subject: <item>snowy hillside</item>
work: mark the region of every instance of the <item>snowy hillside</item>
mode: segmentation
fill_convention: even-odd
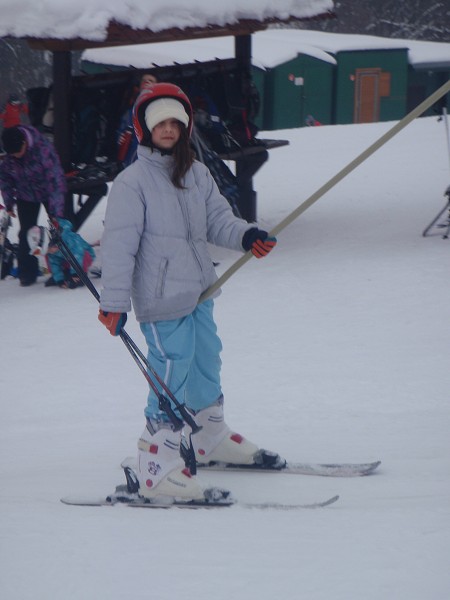
[[[281,233],[276,250],[264,261],[251,260],[226,283],[216,305],[216,315],[224,346],[223,382],[228,423],[258,444],[278,451],[292,461],[383,461],[378,473],[368,478],[336,479],[282,475],[202,474],[200,480],[229,487],[240,501],[307,502],[339,493],[341,499],[331,507],[310,511],[250,510],[239,506],[212,511],[151,511],[126,508],[79,508],[62,505],[58,499],[70,493],[109,493],[122,479],[119,462],[134,452],[142,427],[147,384],[118,338],[114,340],[98,322],[96,301],[86,289],[60,290],[39,284],[23,289],[14,278],[0,282],[0,386],[2,415],[0,428],[0,598],[7,600],[120,600],[133,598],[207,600],[445,600],[450,597],[450,490],[448,273],[450,242],[439,235],[423,238],[420,233],[445,203],[444,192],[450,182],[449,158],[444,125],[435,118],[424,118],[410,125]],[[291,145],[274,151],[256,179],[260,225],[270,229],[389,128],[393,123],[308,128],[278,132],[274,136],[291,140]],[[100,238],[105,204],[101,204],[81,232],[90,243]],[[220,273],[226,270],[239,255],[215,248]],[[126,329],[143,349],[145,343],[133,317]]]

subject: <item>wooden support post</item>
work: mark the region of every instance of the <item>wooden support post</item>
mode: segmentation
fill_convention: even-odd
[[[236,174],[239,190],[239,195],[238,208],[242,217],[249,222],[256,222],[256,194],[253,189],[253,184],[252,177],[243,177],[244,172],[249,170],[245,162],[238,159],[236,161]],[[251,73],[251,34],[235,36],[235,54],[241,73],[245,76]]]
[[[54,134],[54,146],[60,158],[63,169],[66,172],[71,169],[71,138],[70,105],[71,69],[71,51],[55,51],[53,54],[53,86],[54,122],[53,126]],[[72,194],[67,192],[65,204],[65,217],[72,221],[74,216]]]
[[[70,169],[70,150],[71,144],[70,121],[70,103],[71,53],[68,51],[55,51],[53,54],[53,89],[54,111],[54,144],[59,156],[64,170]]]

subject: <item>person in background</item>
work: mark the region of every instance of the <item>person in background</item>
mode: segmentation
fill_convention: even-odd
[[[39,271],[38,259],[31,254],[27,238],[27,231],[37,224],[41,203],[50,217],[63,217],[66,186],[64,174],[57,154],[52,144],[38,130],[31,126],[20,126],[4,129],[1,138],[6,155],[0,163],[0,188],[7,211],[11,217],[17,217],[14,209],[16,205],[20,226],[18,245],[18,272],[21,287],[35,284]]]
[[[193,118],[190,100],[178,86],[161,82],[141,92],[133,108],[133,122],[138,141],[137,160],[117,176],[108,198],[102,242],[102,284],[99,318],[113,336],[119,335],[133,303],[134,311],[148,346],[148,361],[178,401],[189,409],[201,431],[191,436],[185,425],[186,439],[191,439],[191,450],[200,464],[215,461],[243,465],[256,464],[264,454],[256,445],[230,429],[224,420],[224,401],[220,378],[222,347],[213,315],[214,299],[210,298],[199,303],[200,297],[217,279],[207,243],[240,251],[250,251],[258,258],[267,256],[277,241],[255,225],[235,217],[228,202],[220,193],[208,169],[195,159],[190,146]],[[157,395],[150,389],[145,410],[146,426],[138,443],[138,475],[141,495],[149,499],[164,496],[180,498],[184,501],[203,498],[203,491],[180,457],[181,433],[159,407]],[[272,453],[271,458],[286,462]]]
[[[40,256],[45,257],[46,262],[55,284],[61,288],[66,289],[74,289],[84,285],[76,271],[69,263],[57,244],[52,241],[48,242],[49,235],[45,227],[36,225],[29,229],[27,236],[31,254],[36,257]],[[95,252],[92,246],[77,233],[73,231],[73,227],[71,222],[65,219],[59,218],[52,218],[53,224],[60,233],[62,240],[86,273],[95,258]]]
[[[28,105],[20,101],[20,100],[15,94],[11,94],[8,99],[5,105],[4,109],[0,114],[0,119],[3,120],[3,124],[4,128],[8,128],[17,126],[22,124],[23,117],[28,117]]]
[[[129,105],[122,117],[118,131],[118,153],[117,157],[119,162],[125,167],[129,165],[136,160],[136,154],[138,142],[134,134],[132,115],[133,106],[137,96],[142,90],[157,83],[157,79],[153,74],[147,73],[142,75],[138,89],[133,93],[131,98],[129,101]]]

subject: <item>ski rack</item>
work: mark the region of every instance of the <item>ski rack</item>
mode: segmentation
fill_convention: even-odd
[[[423,231],[421,236],[426,237],[430,235],[438,235],[436,234],[431,234],[430,231],[434,228],[445,229],[444,236],[443,234],[442,239],[448,239],[450,230],[450,186],[448,186],[444,194],[447,196],[447,201],[444,207]],[[441,220],[445,212],[447,215],[446,219]]]
[[[426,237],[433,228],[434,227],[442,229],[445,228],[445,232],[441,239],[448,239],[450,228],[450,186],[448,186],[444,194],[447,196],[447,202],[445,206],[422,232],[423,237]],[[450,131],[448,121],[447,109],[444,106],[442,110],[442,116],[437,120],[439,121],[443,120],[444,122],[446,133],[447,144],[449,163],[450,167]],[[448,213],[447,218],[441,222],[441,218],[446,212]]]

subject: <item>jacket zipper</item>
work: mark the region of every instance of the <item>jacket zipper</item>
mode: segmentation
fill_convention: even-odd
[[[192,251],[198,265],[201,277],[202,284],[206,283],[205,282],[204,275],[201,262],[198,253],[192,240],[191,229],[189,219],[188,217],[186,204],[185,200],[184,193],[182,193],[182,197],[179,201],[183,216],[186,225],[187,233],[187,238],[188,244]]]

